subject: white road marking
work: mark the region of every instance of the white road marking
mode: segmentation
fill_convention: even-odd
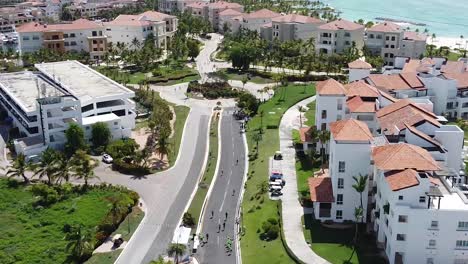
[[[221,212],[226,198],[227,192],[227,188],[229,185],[232,174],[232,169],[229,174],[228,182],[227,183],[225,188],[224,197],[221,205],[219,209],[219,212]]]
[[[217,236],[217,245],[219,245],[219,236]]]

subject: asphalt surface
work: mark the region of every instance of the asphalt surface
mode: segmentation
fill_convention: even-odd
[[[216,264],[220,263],[227,264],[236,263],[236,244],[235,233],[237,229],[236,219],[237,205],[243,182],[245,161],[244,146],[242,135],[240,132],[240,123],[231,116],[235,108],[228,108],[223,111],[223,116],[221,122],[221,150],[220,161],[217,176],[211,193],[206,205],[204,216],[202,220],[203,226],[201,230],[205,243],[201,243],[195,256],[200,263],[207,264]],[[232,241],[232,251],[228,252],[226,249],[226,242],[229,237]],[[205,241],[208,233],[208,241]]]

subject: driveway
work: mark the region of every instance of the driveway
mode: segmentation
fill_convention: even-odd
[[[287,184],[283,187],[282,206],[283,229],[287,245],[297,257],[305,263],[318,264],[324,264],[328,262],[313,252],[305,240],[302,228],[301,218],[304,214],[304,210],[299,201],[297,185],[297,179],[295,165],[295,150],[292,144],[292,129],[298,129],[300,125],[298,106],[305,106],[311,102],[315,101],[315,96],[304,100],[289,108],[283,116],[281,120],[279,132],[280,140],[280,149],[283,155],[283,173]]]

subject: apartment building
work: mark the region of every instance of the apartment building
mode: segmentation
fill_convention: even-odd
[[[272,39],[277,39],[281,41],[300,40],[307,40],[313,37],[316,39],[318,30],[325,22],[319,19],[312,17],[295,14],[289,14],[287,15],[279,16],[272,18]]]
[[[425,54],[426,46],[426,41],[427,35],[421,34],[414,32],[407,31],[396,24],[391,22],[384,22],[375,25],[366,30],[365,46],[375,55],[378,55],[382,57],[386,65],[393,66],[396,57],[400,56],[412,58],[416,59]]]
[[[370,222],[376,235],[379,246],[383,248],[391,264],[410,263],[466,263],[468,256],[463,253],[468,247],[465,236],[468,220],[468,191],[462,160],[464,132],[455,125],[444,125],[445,118],[438,116],[432,112],[434,105],[428,100],[399,99],[363,80],[343,85],[336,81],[328,80],[317,84],[316,120],[315,127],[330,130],[329,157],[329,168],[315,177],[309,179],[310,195],[314,206],[314,215],[316,219],[338,221],[355,220],[353,209],[360,206],[360,196],[353,188],[354,181],[353,176],[368,175],[368,184],[363,195],[364,222]],[[459,68],[454,65],[445,68]],[[338,110],[340,103],[344,109]]]
[[[362,50],[364,43],[364,26],[353,22],[342,19],[339,19],[334,21],[324,24],[318,27],[318,33],[317,44],[316,49],[318,53],[329,54],[338,53],[342,53],[353,46],[359,50]]]
[[[178,24],[178,19],[174,16],[169,15],[153,11],[147,11],[138,15],[120,15],[112,21],[104,23],[106,35],[110,38],[107,40],[115,45],[118,43],[125,43],[128,48],[137,49],[140,47],[134,47],[132,43],[135,38],[142,44],[151,33],[154,37],[156,42],[156,46],[165,49],[176,31]]]
[[[216,2],[197,2],[190,4],[186,5],[188,11],[193,15],[201,17],[209,21],[216,32],[224,25],[220,25],[220,13],[227,9],[231,9],[242,13],[244,9],[243,6],[237,3],[234,3],[222,1],[218,1]]]
[[[15,7],[4,7],[0,8],[0,20],[2,25],[15,25],[17,26],[25,23],[32,22],[39,22],[43,21],[45,15],[43,9],[36,7],[27,7],[21,8],[17,6]]]
[[[83,19],[79,19],[69,23],[55,24],[50,25],[32,22],[19,26],[17,30],[19,37],[19,49],[21,54],[36,51],[43,48],[53,50],[58,52],[81,51],[85,51],[89,53],[91,58],[97,60],[101,59],[106,52],[107,44],[107,36],[104,26],[93,21]]]
[[[162,0],[158,1],[158,10],[165,13],[173,13],[174,11],[178,11],[183,12],[187,9],[187,5],[189,5],[200,1],[198,0]]]
[[[383,74],[372,74],[361,69],[349,68],[350,80],[362,79],[367,83],[381,90],[391,94],[394,97],[399,99],[410,98],[413,102],[422,101],[430,101],[433,105],[433,112],[440,116],[445,116],[450,119],[462,118],[463,119],[468,119],[468,80],[467,63],[465,60],[455,61],[448,61],[444,58],[437,58],[411,59],[407,57],[396,57],[394,66],[384,68]]]
[[[234,33],[238,32],[242,25],[243,21],[243,13],[233,9],[226,9],[219,13],[219,32],[226,33],[225,30],[226,28],[228,32]]]
[[[63,148],[66,141],[64,132],[72,122],[82,126],[89,141],[92,123],[100,122],[107,123],[114,139],[130,136],[131,132],[135,125],[135,103],[130,99],[134,96],[134,92],[80,63],[76,61],[62,61],[64,62],[45,63],[34,65],[39,72],[21,72],[0,74],[0,105],[13,120],[13,125],[18,128],[23,138],[15,139],[14,144],[17,153],[23,153],[28,157],[40,154],[47,146],[59,149]]]

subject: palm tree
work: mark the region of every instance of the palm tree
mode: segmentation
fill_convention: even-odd
[[[356,207],[354,212],[355,222],[355,232],[353,240],[354,245],[353,246],[353,250],[351,255],[347,262],[347,263],[351,263],[351,260],[354,254],[356,248],[358,236],[358,224],[362,218],[363,216],[363,208],[361,207]]]
[[[326,130],[319,131],[318,138],[321,144],[322,165],[322,172],[324,172],[325,156],[325,145],[330,139],[330,132]]]
[[[302,129],[302,112],[304,112],[305,108],[301,105],[300,105],[296,108],[298,108],[300,121],[300,126]]]
[[[168,140],[168,137],[164,136],[165,137],[160,137],[157,143],[156,150],[160,155],[160,159],[163,159],[163,157],[168,155],[170,152],[170,144]]]
[[[256,153],[258,156],[259,150],[259,143],[262,139],[262,134],[259,132],[253,134],[252,139],[256,144]]]
[[[172,243],[167,250],[168,255],[172,257],[173,256],[174,256],[175,262],[177,264],[179,261],[178,257],[184,254],[186,250],[186,246],[182,244],[174,243]]]
[[[48,147],[42,154],[40,160],[38,164],[34,166],[34,173],[35,177],[37,175],[39,179],[42,179],[44,176],[47,177],[47,184],[50,185],[52,184],[52,179],[54,178],[56,170],[56,165],[58,158],[58,153],[54,150],[52,148]]]
[[[71,255],[75,260],[79,261],[83,260],[84,256],[89,255],[93,249],[92,240],[89,232],[83,232],[83,226],[80,224],[72,227],[69,233],[67,233],[64,239],[68,241],[66,248],[67,251],[71,251]]]
[[[93,178],[98,178],[94,173],[94,167],[95,169],[98,165],[100,163],[96,160],[90,157],[86,152],[82,150],[78,150],[72,158],[73,159],[74,169],[75,174],[78,179],[83,179],[85,183],[84,185],[85,189],[88,185],[88,180],[92,179]]]
[[[351,186],[360,194],[360,204],[361,208],[365,208],[363,206],[363,192],[365,191],[367,184],[368,176],[366,175],[359,175],[359,177],[353,176],[353,178],[355,182],[356,183]]]
[[[119,222],[118,216],[120,216],[128,209],[131,204],[131,200],[126,196],[122,195],[115,195],[104,198],[110,203],[111,210],[110,208],[110,214],[112,214],[113,223],[115,224]]]
[[[26,161],[26,158],[24,154],[20,153],[21,154],[18,154],[11,167],[7,170],[6,175],[9,178],[22,177],[25,184],[29,184],[30,180],[25,175],[26,171],[30,169],[30,163]]]
[[[54,176],[60,184],[61,180],[65,180],[65,182],[69,182],[71,175],[71,173],[73,168],[72,163],[69,158],[68,160],[63,154],[58,154],[56,161]]]

